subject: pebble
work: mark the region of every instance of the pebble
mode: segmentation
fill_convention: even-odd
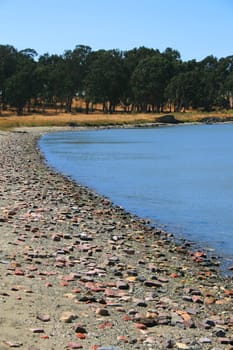
[[[30,329],[32,333],[44,333],[44,329],[40,328],[34,328]]]
[[[23,343],[19,342],[11,341],[5,341],[4,343],[8,346],[13,348],[17,348],[23,346]]]
[[[112,346],[101,346],[96,348],[98,349],[96,350],[123,350],[123,349],[118,347]]]
[[[75,333],[87,333],[87,331],[85,327],[85,326],[78,324],[74,324],[73,328]]]
[[[209,344],[210,342],[211,344],[211,339],[207,337],[203,337],[199,339],[199,342],[204,344],[205,343]]]
[[[42,315],[38,315],[37,318],[37,319],[43,322],[47,322],[50,321],[50,316],[46,314],[44,315],[40,314]]]
[[[110,315],[109,311],[105,308],[97,308],[96,310],[96,314],[102,316],[110,316]]]
[[[70,323],[76,319],[77,319],[78,316],[75,313],[67,311],[65,313],[64,311],[60,317],[60,321],[64,322],[65,323]]]
[[[81,349],[84,347],[80,344],[75,342],[69,342],[66,347],[66,349]]]
[[[191,347],[184,343],[178,342],[175,343],[175,344],[178,349],[189,350],[191,350]]]
[[[129,288],[129,284],[127,282],[120,280],[121,281],[117,281],[116,286],[118,289],[128,290]]]

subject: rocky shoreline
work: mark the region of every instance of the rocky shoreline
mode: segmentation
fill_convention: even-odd
[[[233,289],[232,278],[223,277],[219,273],[216,261],[209,259],[203,251],[191,250],[189,241],[178,245],[168,233],[149,226],[145,220],[137,218],[112,204],[108,199],[97,195],[89,190],[70,181],[59,174],[46,167],[36,147],[36,141],[39,135],[48,130],[35,128],[19,132],[0,132],[0,277],[0,349],[19,348],[28,350],[61,349],[119,350],[128,349],[185,349],[189,350],[206,349],[233,349],[233,309],[232,305]]]

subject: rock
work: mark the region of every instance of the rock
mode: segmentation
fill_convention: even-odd
[[[135,250],[131,248],[127,248],[129,249],[124,249],[124,252],[129,255],[134,255],[135,254]]]
[[[37,319],[43,322],[47,322],[50,321],[50,316],[46,314],[44,315],[40,314],[42,315],[38,315],[37,318]]]
[[[176,343],[175,344],[178,349],[188,350],[191,350],[191,347],[184,343],[178,342]]]
[[[211,339],[210,339],[207,337],[202,337],[204,338],[200,338],[199,341],[201,343],[206,344],[210,344],[211,343]]]
[[[73,327],[75,333],[87,333],[87,332],[86,328],[82,325],[78,324],[75,324]]]
[[[7,346],[11,347],[16,348],[23,346],[23,343],[19,342],[11,341],[6,341],[4,342]]]
[[[146,330],[147,328],[147,326],[143,323],[134,323],[134,327],[137,329],[142,330]]]
[[[177,120],[174,115],[170,114],[165,114],[167,115],[164,115],[158,118],[156,118],[156,121],[160,123],[171,124],[175,124],[182,123],[182,121]]]
[[[149,287],[153,287],[158,288],[162,287],[161,283],[153,281],[147,280],[145,281],[144,282],[144,286]]]
[[[172,318],[170,314],[163,313],[159,313],[158,316],[158,324],[161,325],[170,325],[171,323],[171,318]]]
[[[139,313],[135,314],[134,319],[137,322],[141,324],[143,324],[147,327],[152,327],[158,324],[158,315],[155,313],[148,312],[145,314],[141,314]]]
[[[169,349],[174,347],[174,342],[173,340],[169,338],[165,338],[164,340],[163,338],[163,346],[165,349]]]
[[[217,329],[214,333],[215,336],[218,337],[223,337],[221,338],[225,337],[226,333],[224,330],[220,329],[218,331]]]
[[[67,312],[63,312],[60,318],[60,322],[61,321],[65,323],[70,323],[74,320],[77,319],[77,315],[72,312],[66,311]]]
[[[75,342],[69,342],[66,347],[66,349],[81,349],[84,347],[80,344]]]
[[[219,337],[218,340],[219,343],[222,344],[229,344],[233,345],[233,339],[232,339],[225,337]]]
[[[123,350],[121,348],[113,346],[100,346],[99,348],[98,346],[96,350]]]
[[[34,328],[30,329],[32,333],[44,333],[44,329],[38,328]]]
[[[145,300],[137,299],[135,299],[133,300],[136,306],[143,307],[147,307],[147,302],[146,304]]]
[[[117,281],[116,285],[118,289],[127,290],[129,289],[129,284],[127,282],[120,280],[118,281]]]
[[[75,335],[78,339],[82,339],[82,340],[86,339],[86,334],[84,333],[75,333]]]
[[[110,315],[109,311],[105,308],[97,308],[96,310],[96,314],[102,316],[110,316]]]
[[[209,329],[215,326],[215,322],[213,320],[209,319],[205,319],[205,320],[201,322],[200,326],[201,326],[206,329]]]

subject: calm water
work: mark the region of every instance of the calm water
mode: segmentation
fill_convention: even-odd
[[[113,129],[93,131],[69,132],[61,132],[44,135],[40,141],[40,147],[50,165],[66,175],[110,198],[117,204],[142,217],[150,218],[155,225],[165,225],[166,230],[180,236],[199,243],[206,248],[214,249],[216,254],[224,257],[229,265],[233,265],[233,124],[220,124],[218,125],[186,125],[171,127],[136,129]]]

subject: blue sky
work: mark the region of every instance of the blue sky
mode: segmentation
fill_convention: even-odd
[[[129,50],[135,47],[145,46],[163,51],[168,47],[179,50],[182,60],[196,59],[200,60],[211,54],[219,58],[233,55],[233,0],[0,0],[0,44],[9,44],[20,50],[26,48],[33,48],[41,55],[47,52],[60,54],[69,49],[74,49],[76,45],[82,44],[90,46],[93,50],[104,49],[112,49]]]

